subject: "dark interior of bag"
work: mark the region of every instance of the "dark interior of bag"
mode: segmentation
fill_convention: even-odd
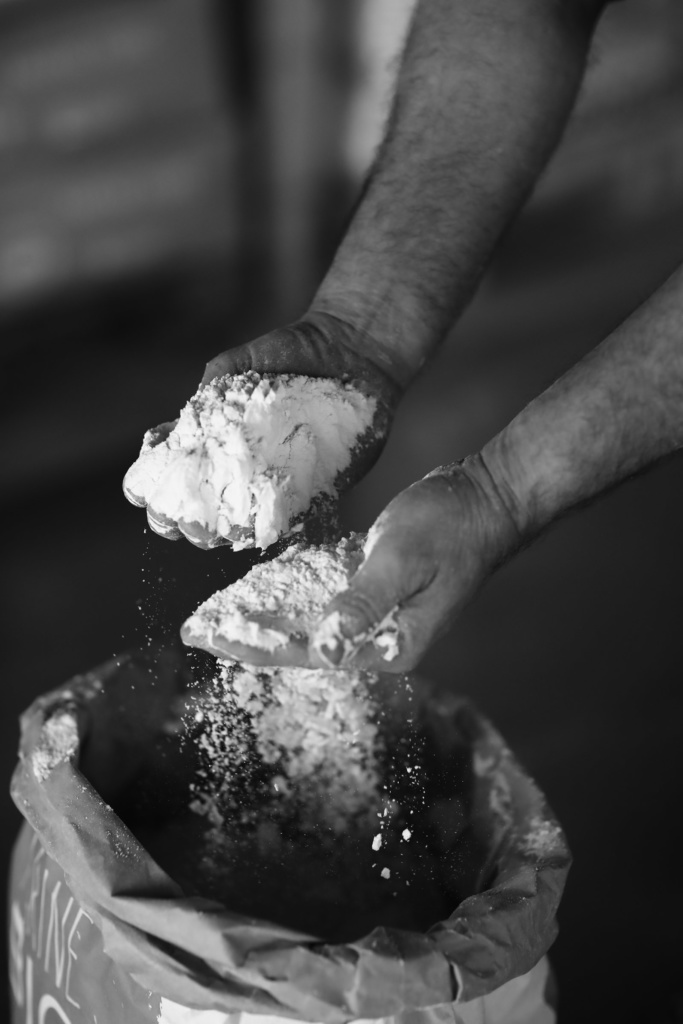
[[[175,690],[168,670],[159,684],[158,657],[139,661],[137,654],[89,705],[79,768],[145,850],[188,895],[219,901],[231,913],[260,918],[332,943],[361,939],[379,925],[421,932],[449,916],[462,900],[486,888],[504,867],[499,821],[490,805],[489,783],[474,775],[478,722],[467,709],[446,715],[438,712],[425,684],[415,698],[417,680],[388,676],[355,683],[372,735],[363,756],[366,786],[359,801],[349,769],[359,744],[351,736],[339,749],[347,763],[311,752],[316,772],[298,775],[288,767],[286,747],[276,760],[264,760],[257,717],[239,716],[216,675],[213,657],[193,657],[184,688]]]

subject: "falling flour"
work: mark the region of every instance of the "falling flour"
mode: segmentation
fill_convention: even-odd
[[[382,802],[378,757],[381,747],[368,689],[374,677],[355,673],[289,668],[258,669],[236,664],[224,664],[210,687],[204,691],[193,709],[194,722],[199,725],[197,744],[206,761],[202,783],[195,786],[193,811],[206,816],[221,836],[225,820],[244,817],[246,803],[266,809],[271,820],[286,821],[303,833],[327,832],[336,837],[359,827],[368,828]],[[244,800],[245,786],[250,800]]]
[[[406,681],[370,673],[282,667],[264,669],[224,661],[212,679],[195,692],[185,706],[184,748],[196,761],[187,784],[188,811],[171,830],[155,840],[161,864],[190,892],[220,900],[234,912],[264,918],[337,942],[361,936],[378,924],[409,928],[424,927],[438,920],[444,906],[436,859],[424,827],[425,774],[403,770],[408,757],[412,766],[422,762],[422,738],[406,723]],[[405,842],[407,830],[414,836],[416,827],[422,838]],[[399,703],[394,707],[388,693],[395,693]]]
[[[344,670],[258,667],[212,660],[172,704],[172,724],[154,748],[146,772],[135,783],[120,812],[140,843],[187,895],[219,901],[232,914],[274,923],[331,942],[353,941],[378,926],[423,930],[444,917],[451,890],[444,886],[430,809],[430,731],[423,728],[422,703],[414,700],[413,685],[407,676]]]
[[[353,453],[371,435],[378,403],[354,387],[336,380],[295,375],[264,376],[251,372],[219,378],[200,388],[183,409],[167,437],[157,430],[146,433],[140,454],[124,479],[124,492],[134,504],[148,507],[151,526],[161,534],[177,535],[177,528],[191,537],[199,533],[211,544],[230,542],[234,548],[267,547],[292,528],[314,500],[323,496],[336,497],[339,478],[349,466]]]
[[[237,644],[270,652],[276,651],[297,639],[307,644],[327,604],[346,589],[350,580],[364,561],[363,536],[354,534],[336,544],[313,546],[294,545],[278,557],[255,566],[242,579],[208,598],[183,625],[180,635],[186,644],[202,648],[220,657],[230,653],[230,644]],[[359,639],[370,639],[380,651],[384,660],[392,660],[398,652],[397,629],[394,617],[389,615],[375,631]]]

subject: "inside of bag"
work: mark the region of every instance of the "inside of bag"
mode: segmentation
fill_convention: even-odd
[[[423,931],[448,916],[462,899],[483,887],[490,840],[473,810],[474,779],[471,741],[454,722],[431,712],[423,679],[301,669],[257,669],[208,657],[188,688],[171,699],[156,736],[139,747],[125,783],[109,802],[156,862],[189,894],[217,899],[231,912],[273,922],[327,941],[352,941],[380,925]]]

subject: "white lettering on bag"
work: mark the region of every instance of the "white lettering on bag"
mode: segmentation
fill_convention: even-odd
[[[66,957],[65,938],[66,922],[74,902],[73,897],[69,897],[67,904],[61,919],[61,930],[59,920],[59,907],[58,898],[62,883],[58,881],[53,890],[50,900],[50,911],[46,941],[44,966],[46,973],[49,973],[51,953],[54,950],[54,976],[57,987],[61,986]]]
[[[15,1001],[19,1007],[23,1007],[24,1003],[24,946],[25,930],[24,919],[19,904],[14,900],[11,905],[10,916],[9,945],[9,970],[10,984]]]
[[[26,886],[22,900],[14,900],[10,908],[9,957],[9,971],[12,994],[17,1007],[24,1010],[23,1024],[40,1024],[51,1009],[69,1024],[69,1017],[60,1000],[81,1010],[76,994],[78,970],[73,967],[79,958],[78,951],[87,945],[90,937],[83,921],[93,926],[92,918],[79,906],[62,879],[51,877],[50,862],[42,846],[32,839],[29,849],[33,859],[24,877]],[[34,1022],[34,967],[38,964],[43,989],[42,970],[54,984],[56,992],[52,995],[45,994],[38,1005],[38,1020]]]
[[[25,970],[26,992],[26,1005],[25,1024],[33,1024],[33,960],[31,956],[26,956]]]
[[[75,1007],[81,1009],[80,1004],[71,996],[70,991],[71,971],[73,963],[79,959],[72,945],[76,931],[81,919],[85,919],[93,924],[92,920],[82,908],[79,908],[71,928],[67,945],[67,950],[68,956],[66,977],[65,990],[66,999]]]
[[[42,876],[42,880],[40,888],[40,907],[37,934],[37,943],[34,951],[36,955],[36,959],[40,961],[43,943],[44,923],[45,902],[47,881],[49,876],[48,868],[44,868]]]
[[[48,1011],[53,1010],[60,1018],[63,1024],[72,1024],[72,1022],[56,999],[48,993],[41,997],[38,1008],[38,1024],[45,1024],[45,1018]]]
[[[31,945],[35,954],[37,946],[39,929],[38,909],[41,886],[41,860],[44,856],[44,852],[41,848],[35,858],[32,866],[26,916],[27,920],[27,930],[31,938]],[[43,872],[43,885],[45,882],[45,875]]]

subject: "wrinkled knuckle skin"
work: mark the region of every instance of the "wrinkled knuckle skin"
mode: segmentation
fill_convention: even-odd
[[[377,624],[384,616],[384,612],[380,610],[376,599],[363,591],[358,590],[345,595],[343,605],[340,609],[342,629],[346,634],[348,627],[356,632],[360,632]]]
[[[409,488],[407,492],[412,500],[420,502],[428,499],[435,508],[439,505],[443,508],[444,512],[452,506],[453,498],[458,496],[452,483],[446,476],[434,474],[417,482]]]

